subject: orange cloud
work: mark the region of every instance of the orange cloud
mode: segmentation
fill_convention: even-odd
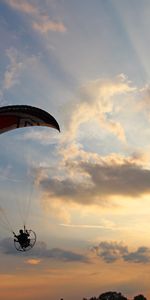
[[[25,261],[26,264],[33,265],[37,265],[41,263],[41,260],[39,259],[29,259]]]
[[[37,13],[37,7],[34,5],[30,3],[25,0],[24,1],[16,0],[7,0],[7,3],[13,8],[25,13],[30,14]]]

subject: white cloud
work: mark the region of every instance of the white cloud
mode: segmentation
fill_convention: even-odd
[[[68,117],[66,124],[66,132],[62,139],[63,142],[66,142],[75,140],[77,136],[79,128],[81,124],[87,123],[91,120],[96,121],[99,125],[101,127],[117,136],[122,142],[126,141],[125,133],[122,125],[118,121],[114,120],[110,117],[115,108],[115,96],[123,94],[133,93],[137,89],[131,86],[130,82],[122,75],[116,76],[112,81],[111,79],[105,80],[98,79],[94,81],[88,83],[80,89],[79,99],[76,103],[72,105],[72,111],[69,110],[70,118]],[[109,113],[109,118],[107,117]]]

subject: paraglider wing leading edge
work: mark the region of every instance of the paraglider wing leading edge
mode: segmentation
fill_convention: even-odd
[[[0,134],[9,131],[13,129],[26,127],[31,126],[45,126],[52,127],[60,131],[60,129],[59,125],[54,117],[47,112],[39,108],[31,106],[25,105],[13,105],[9,106],[6,106],[0,107]]]

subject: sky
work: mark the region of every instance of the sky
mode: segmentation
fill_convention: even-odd
[[[60,126],[60,133],[52,128],[40,127],[13,130],[1,135],[0,160],[0,187],[1,191],[0,210],[0,298],[4,300],[13,299],[43,300],[54,299],[75,300],[99,295],[107,290],[119,291],[130,299],[139,294],[150,297],[149,279],[150,275],[150,163],[150,71],[149,50],[150,2],[146,0],[75,0],[0,0],[0,106],[24,104],[38,107],[47,111],[56,118]],[[14,248],[12,231],[17,232],[25,224],[27,228],[36,232],[37,240],[34,248],[25,253],[19,252]]]

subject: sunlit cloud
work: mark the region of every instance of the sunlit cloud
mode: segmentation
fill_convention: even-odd
[[[116,100],[117,95],[124,94],[127,98],[129,94],[135,95],[136,87],[132,86],[131,82],[122,74],[112,79],[92,81],[80,89],[80,97],[77,103],[68,107],[69,114],[65,124],[65,132],[61,134],[58,143],[58,153],[57,170],[59,169],[59,176],[56,176],[57,171],[49,174],[50,167],[42,167],[36,170],[38,179],[36,182],[42,190],[42,199],[43,207],[49,211],[50,215],[54,216],[69,226],[71,220],[70,209],[74,209],[74,206],[82,206],[95,205],[101,208],[116,208],[115,197],[128,198],[132,199],[143,196],[150,193],[149,183],[150,177],[150,173],[148,168],[149,154],[136,151],[132,154],[128,155],[122,155],[113,153],[106,156],[96,153],[84,150],[84,146],[78,143],[78,138],[80,126],[92,120],[97,122],[101,128],[115,135],[122,143],[126,144],[126,136],[122,125],[112,117],[118,109],[118,104]],[[42,143],[42,136],[32,136]],[[44,135],[43,141],[46,139]]]
[[[92,162],[90,161],[79,161],[74,164],[68,162],[69,168],[76,173],[81,171],[80,180],[76,180],[75,178],[65,177],[63,179],[55,178],[46,178],[40,181],[40,185],[43,190],[47,195],[47,197],[53,197],[58,198],[58,197],[64,201],[70,202],[71,200],[78,203],[83,204],[94,204],[104,205],[104,203],[107,203],[106,200],[111,198],[111,196],[118,195],[126,197],[127,196],[133,197],[142,195],[150,193],[149,181],[150,179],[150,170],[144,169],[139,165],[132,162],[132,158],[127,160],[125,157],[121,164],[118,156],[118,162],[116,154],[116,161],[111,161],[109,157],[105,158],[106,159],[99,158],[99,161]]]
[[[63,33],[67,30],[65,25],[61,21],[51,20],[48,15],[48,14],[43,13],[40,8],[37,4],[35,5],[25,0],[24,2],[21,2],[17,0],[6,0],[6,3],[12,7],[12,8],[21,12],[29,16],[31,19],[32,28],[42,34],[46,34],[50,31]]]
[[[41,263],[41,260],[39,259],[29,259],[25,260],[25,263],[31,265],[37,265]]]
[[[105,220],[105,222],[102,220],[101,224],[76,224],[66,223],[58,224],[63,227],[73,228],[94,229],[104,229],[115,230],[117,229],[113,223],[108,221],[106,222]]]
[[[21,254],[15,250],[13,238],[0,241],[1,263],[0,298],[5,299],[80,299],[98,295],[107,290],[116,290],[132,298],[140,291],[149,294],[149,274],[150,252],[148,237],[149,232],[150,160],[149,144],[150,132],[149,128],[150,112],[150,86],[143,81],[149,74],[148,49],[147,45],[149,34],[149,4],[145,2],[135,8],[131,1],[94,1],[85,1],[86,9],[81,1],[72,1],[2,0],[0,5],[1,9],[1,75],[0,94],[1,104],[30,104],[50,110],[60,121],[61,133],[43,128],[21,129],[1,136],[1,159],[0,172],[2,205],[5,204],[8,209],[9,219],[14,228],[20,229],[22,225],[17,201],[30,197],[31,207],[29,217],[26,221],[27,228],[36,229],[37,241],[32,250]],[[7,237],[9,233],[1,227],[1,237]],[[4,210],[0,207],[0,214],[4,214]],[[124,241],[119,243],[123,236]]]
[[[124,94],[133,93],[136,89],[135,87],[131,86],[131,84],[126,77],[122,73],[113,79],[109,79],[103,80],[99,79],[92,81],[88,83],[80,89],[79,99],[76,103],[72,105],[72,111],[69,110],[70,116],[66,122],[66,132],[63,138],[65,143],[65,141],[73,141],[77,136],[80,125],[86,123],[90,120],[98,122],[99,126],[112,133],[117,136],[120,141],[125,142],[126,139],[124,129],[120,123],[110,118],[111,114],[115,109],[115,101],[114,96]],[[109,114],[109,118],[107,117]]]
[[[70,155],[74,155],[71,153],[78,152],[77,143],[78,138],[80,131],[80,126],[86,124],[88,129],[88,123],[91,122],[95,123],[96,122],[100,129],[107,133],[114,135],[121,143],[126,144],[126,134],[123,126],[120,121],[116,120],[113,116],[119,110],[119,105],[115,98],[120,95],[134,95],[136,89],[126,77],[123,73],[111,79],[100,79],[92,80],[79,88],[79,92],[76,96],[77,100],[72,102],[68,104],[68,108],[65,116],[64,125],[64,129],[61,133],[59,139],[60,146],[59,153],[63,156]],[[49,132],[43,132],[43,135],[39,133],[34,133],[34,132],[26,134],[26,138],[36,140],[42,143],[48,143],[49,139]]]
[[[33,3],[32,5],[29,1],[23,0],[25,1],[13,0],[6,0],[6,4],[7,2],[12,8],[20,11],[24,13],[31,14],[36,13],[38,12],[37,8]]]

